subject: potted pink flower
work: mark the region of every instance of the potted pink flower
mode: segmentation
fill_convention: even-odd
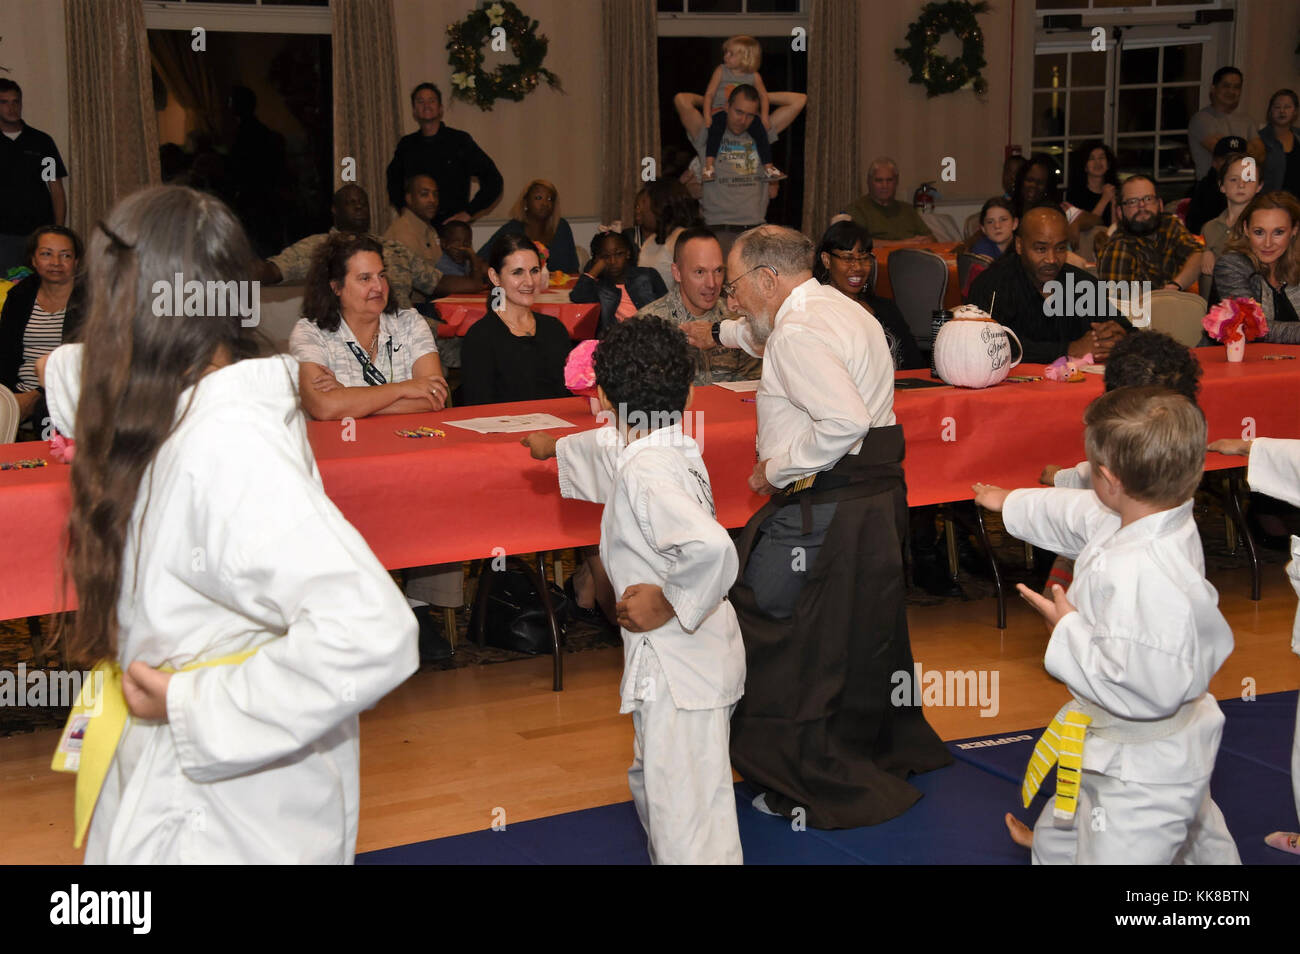
[[[1260,304],[1251,297],[1238,297],[1225,300],[1210,309],[1203,319],[1203,327],[1210,337],[1225,344],[1227,349],[1227,360],[1231,362],[1243,361],[1246,340],[1264,336],[1268,330],[1264,313]]]

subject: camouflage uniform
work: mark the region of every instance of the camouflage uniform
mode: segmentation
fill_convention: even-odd
[[[384,248],[383,257],[388,279],[398,308],[412,308],[411,293],[414,288],[430,298],[443,274],[424,258],[412,254],[405,246],[393,241],[372,236]],[[300,282],[306,279],[313,257],[334,230],[329,233],[322,233],[305,237],[268,260],[281,271],[282,282]]]
[[[742,350],[717,346],[706,350],[691,347],[696,369],[694,385],[701,386],[723,381],[757,380],[761,375],[762,359],[752,357]],[[720,299],[709,312],[697,317],[688,310],[682,299],[679,285],[673,283],[666,295],[648,304],[637,312],[635,317],[659,317],[679,326],[688,321],[705,320],[715,324],[733,316],[724,310]]]

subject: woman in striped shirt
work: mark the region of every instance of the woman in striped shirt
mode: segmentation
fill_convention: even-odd
[[[82,240],[71,230],[61,226],[46,226],[33,233],[28,242],[27,259],[35,272],[11,288],[0,313],[0,383],[14,392],[19,404],[21,420],[32,420],[39,431],[44,412],[35,414],[42,401],[43,393],[35,371],[35,361],[74,337],[82,319],[82,297],[77,282],[77,272],[82,253]]]

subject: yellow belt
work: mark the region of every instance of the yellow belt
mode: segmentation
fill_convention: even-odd
[[[54,771],[75,772],[77,776],[74,812],[74,847],[81,847],[98,798],[121,737],[129,713],[122,690],[122,670],[116,661],[97,664],[82,687],[81,693],[70,713],[51,765]],[[253,649],[182,666],[182,672],[213,666],[239,664],[258,651]],[[164,665],[163,671],[178,671]]]
[[[1027,769],[1022,786],[1023,805],[1027,808],[1054,765],[1058,766],[1053,818],[1064,822],[1072,822],[1076,813],[1085,736],[1092,719],[1086,713],[1068,707],[1058,712],[1036,744]]]

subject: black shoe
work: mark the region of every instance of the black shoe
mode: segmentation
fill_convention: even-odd
[[[442,661],[454,657],[454,649],[442,633],[441,608],[425,605],[412,610],[419,624],[419,654],[421,663]]]
[[[598,604],[591,608],[582,607],[577,600],[573,577],[568,577],[564,584],[564,593],[568,600],[573,617],[581,621],[593,624],[610,625]]]

